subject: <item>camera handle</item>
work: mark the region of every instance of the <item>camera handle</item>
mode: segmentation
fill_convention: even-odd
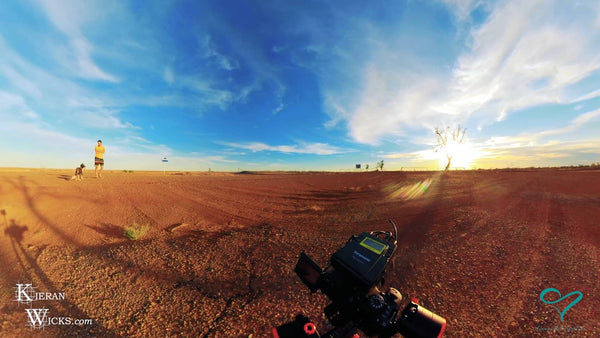
[[[418,300],[413,298],[401,313],[395,325],[379,337],[390,337],[399,332],[403,337],[434,337],[441,338],[446,328],[446,320],[438,315],[419,305]],[[308,317],[298,314],[294,321],[272,328],[273,338],[350,338],[348,337],[358,338],[358,329],[351,321],[342,326],[338,326],[323,335],[319,335],[315,326]]]
[[[340,327],[336,327],[321,336],[316,329],[316,325],[311,322],[309,318],[299,313],[294,320],[278,327],[273,327],[272,332],[273,338],[351,338],[359,338],[358,329],[352,323],[348,323],[345,325]]]

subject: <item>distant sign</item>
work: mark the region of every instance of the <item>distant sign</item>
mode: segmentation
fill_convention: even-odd
[[[162,159],[162,162],[168,162],[168,160],[166,157]]]
[[[356,169],[360,169],[361,168],[361,164],[356,164]]]

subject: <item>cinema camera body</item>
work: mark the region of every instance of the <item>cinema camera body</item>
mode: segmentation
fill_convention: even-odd
[[[390,220],[395,232],[394,237],[390,232],[378,231],[353,235],[344,246],[336,251],[331,257],[329,266],[323,271],[306,253],[302,252],[294,270],[307,287],[314,293],[320,290],[332,301],[324,310],[325,315],[335,328],[329,332],[321,336],[307,317],[298,314],[296,320],[273,329],[273,336],[278,337],[351,337],[359,330],[368,336],[391,337],[398,333],[406,337],[441,337],[446,325],[446,320],[421,306],[414,298],[398,316],[402,295],[394,288],[389,288],[387,292],[381,292],[378,287],[383,285],[385,268],[395,252],[397,240],[397,230],[395,224]]]

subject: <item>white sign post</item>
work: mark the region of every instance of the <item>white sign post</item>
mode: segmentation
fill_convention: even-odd
[[[168,162],[168,160],[165,156],[162,160],[163,164],[163,174],[166,175],[166,164],[164,164]]]

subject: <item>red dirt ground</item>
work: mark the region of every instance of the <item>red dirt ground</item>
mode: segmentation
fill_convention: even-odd
[[[196,173],[106,172],[103,179],[87,178],[80,182],[68,181],[72,170],[1,169],[0,180],[0,337],[45,336],[129,336],[268,337],[270,328],[292,320],[298,312],[313,318],[322,333],[329,328],[321,312],[328,301],[321,293],[311,294],[292,271],[301,250],[307,252],[323,267],[332,253],[344,244],[351,235],[373,230],[392,230],[386,219],[393,219],[399,228],[398,250],[388,269],[386,284],[397,288],[406,298],[417,297],[422,305],[448,319],[446,337],[571,336],[600,336],[600,171],[473,171],[441,173],[425,172],[314,173]],[[90,320],[78,325],[51,325],[39,330],[28,326],[27,308],[48,308],[48,316]],[[15,301],[19,283],[35,286],[37,292],[64,293],[66,299],[37,301],[29,306]],[[540,292],[553,287],[563,295],[579,290],[584,297],[564,314],[562,323],[559,312],[577,297],[573,295],[553,306],[540,301]],[[135,223],[150,226],[147,234],[135,241],[125,238],[123,229]],[[419,182],[430,184],[422,195],[405,192]],[[544,299],[551,302],[561,297],[551,292]]]

